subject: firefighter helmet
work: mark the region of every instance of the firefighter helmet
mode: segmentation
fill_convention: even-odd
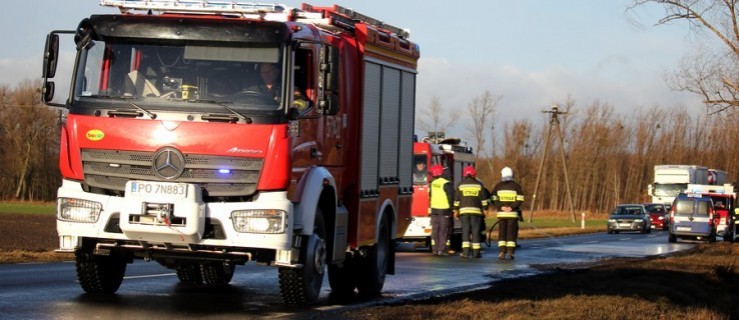
[[[512,169],[508,167],[504,167],[501,171],[502,180],[506,181],[508,180],[512,180],[513,178],[513,173]]]
[[[429,171],[432,176],[432,177],[436,177],[441,176],[443,172],[443,168],[442,166],[437,164],[438,165],[434,165],[429,168]]]
[[[463,172],[463,176],[467,176],[476,177],[476,172],[475,168],[471,166],[468,166],[464,168]]]

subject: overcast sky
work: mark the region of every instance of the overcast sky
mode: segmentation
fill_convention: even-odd
[[[472,99],[486,91],[502,98],[496,112],[496,127],[511,119],[542,119],[541,111],[571,95],[577,102],[576,107],[581,109],[595,101],[612,104],[619,113],[628,114],[640,108],[661,107],[684,107],[699,115],[705,111],[696,95],[669,90],[664,80],[666,72],[678,66],[682,57],[694,50],[701,39],[691,35],[685,22],[664,26],[652,26],[661,17],[662,9],[656,6],[629,13],[625,11],[631,0],[489,0],[456,1],[416,0],[328,1],[307,1],[314,5],[328,5],[336,3],[385,22],[411,31],[410,39],[421,47],[417,93],[417,113],[428,107],[432,95],[437,97],[446,110],[464,110]],[[115,13],[117,9],[100,7],[98,0],[25,0],[4,2],[0,15],[0,84],[16,85],[19,80],[40,78],[44,37],[51,29],[74,29],[81,19],[95,13]],[[465,116],[454,129],[463,136]],[[301,6],[299,1],[281,1],[288,6]]]

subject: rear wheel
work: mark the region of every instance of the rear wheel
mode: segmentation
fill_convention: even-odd
[[[382,215],[380,222],[377,242],[368,250],[368,254],[362,264],[357,287],[360,294],[366,296],[375,296],[379,294],[383,287],[388,267],[390,250],[390,225],[385,215]]]
[[[228,284],[231,280],[233,276],[235,268],[234,264],[227,262],[210,262],[208,263],[204,263],[200,265],[201,276],[204,283],[210,285],[224,285]]]
[[[113,255],[109,256],[99,256],[86,252],[80,251],[75,252],[77,276],[81,286],[84,291],[90,294],[104,295],[116,293],[124,277],[127,263],[125,259],[120,258]]]
[[[201,284],[203,281],[199,264],[191,263],[187,263],[189,264],[184,264],[180,265],[175,268],[176,274],[180,282],[190,284]]]
[[[303,236],[300,261],[303,265],[300,267],[282,267],[278,268],[280,291],[283,302],[290,305],[307,305],[315,303],[319,296],[325,271],[326,258],[327,252],[325,240],[325,226],[322,212],[318,209],[315,217],[313,233],[308,236]]]

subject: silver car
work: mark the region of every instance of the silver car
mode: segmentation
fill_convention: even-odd
[[[607,223],[607,230],[609,234],[614,233],[618,233],[622,231],[637,231],[641,233],[651,233],[651,219],[644,205],[640,204],[619,204],[612,212]]]

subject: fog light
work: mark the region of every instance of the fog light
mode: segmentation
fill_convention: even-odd
[[[286,212],[281,210],[263,209],[258,209],[254,210],[240,210],[231,212],[231,217],[234,228],[237,232],[244,233],[264,233],[269,234],[284,233],[286,226]]]
[[[97,222],[98,219],[102,210],[102,203],[87,200],[71,198],[59,198],[57,205],[57,219],[68,222],[91,223]]]

